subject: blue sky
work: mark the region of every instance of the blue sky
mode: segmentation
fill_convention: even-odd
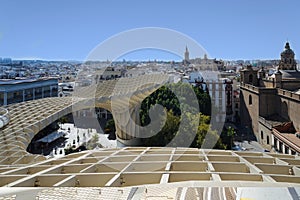
[[[31,0],[0,0],[0,57],[83,60],[93,48],[111,36],[130,29],[145,27],[162,27],[176,30],[190,36],[205,48],[211,57],[225,59],[278,59],[287,39],[289,40],[297,58],[300,58],[300,0],[294,0],[216,0],[172,1],[164,0],[123,0],[109,0],[104,1],[96,0],[53,0],[49,1]],[[129,54],[128,59],[173,59],[175,55],[158,52],[145,51],[144,53]]]

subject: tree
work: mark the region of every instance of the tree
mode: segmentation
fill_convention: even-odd
[[[111,119],[107,121],[105,127],[105,133],[113,133],[111,132],[115,133],[116,129],[115,127],[115,123],[113,119]]]
[[[203,147],[210,148],[217,148],[224,149],[226,148],[216,131],[210,129],[210,119],[212,105],[211,104],[211,100],[208,91],[204,91],[201,87],[194,87],[189,84],[179,83],[163,86],[154,92],[142,101],[140,108],[140,122],[141,126],[148,126],[151,122],[149,115],[150,108],[157,104],[163,106],[166,110],[166,119],[161,118],[164,116],[157,116],[151,120],[165,122],[165,124],[161,124],[161,130],[157,133],[150,134],[154,136],[147,138],[143,138],[142,141],[144,146],[160,146],[189,147],[195,147],[199,148]],[[113,120],[107,122],[105,129],[106,131],[115,131],[115,125]],[[190,103],[193,105],[199,105],[200,112],[192,106],[188,105]],[[186,99],[196,95],[196,98]],[[188,102],[189,100],[193,102]]]
[[[211,148],[222,149],[226,149],[226,145],[223,144],[221,139],[218,134],[216,130],[211,130],[210,125],[210,117],[202,114],[200,112],[200,122],[198,128],[197,134],[196,141],[192,147],[203,148]]]
[[[160,104],[168,111],[172,110],[173,114],[176,116],[181,116],[181,106],[186,108],[193,109],[188,105],[183,103],[186,97],[191,97],[195,95],[197,97],[196,101],[198,101],[200,111],[202,114],[210,116],[211,112],[211,100],[208,92],[199,87],[194,87],[189,84],[180,82],[179,83],[163,86],[154,92],[142,101],[140,111],[141,126],[145,126],[150,123],[150,119],[148,114],[150,108],[156,104]],[[191,99],[192,101],[196,99]],[[192,102],[192,103],[198,103],[196,102]]]
[[[167,113],[167,117],[166,122],[161,131],[158,133],[149,138],[144,138],[143,141],[144,145],[147,146],[166,146],[175,136],[178,130],[178,129],[180,122],[180,117],[174,115],[172,111],[168,111]],[[165,121],[163,120],[162,120],[160,121]]]
[[[223,144],[216,131],[213,131],[209,129],[211,111],[212,106],[210,97],[208,91],[204,91],[201,87],[194,87],[189,84],[181,83],[177,83],[175,84],[171,84],[162,87],[155,91],[142,102],[140,112],[141,125],[144,126],[150,124],[151,120],[149,117],[149,110],[153,105],[158,104],[162,105],[167,111],[167,119],[166,123],[160,132],[153,137],[144,139],[144,145],[149,146],[163,146],[167,145],[172,146],[184,146],[189,145],[192,147],[196,147],[201,148],[204,142],[207,148],[208,146],[223,149],[227,146]],[[195,116],[194,112],[192,112],[194,108],[181,102],[186,102],[184,98],[195,96],[197,97],[196,102],[192,102],[194,105],[198,103],[200,111],[199,116]],[[196,122],[193,119],[200,117],[200,122]],[[180,110],[184,107],[185,113]],[[177,140],[172,140],[175,136]],[[191,101],[195,101],[195,99],[191,99]]]
[[[66,116],[64,116],[62,117],[58,120],[61,124],[67,123],[68,122],[68,118]]]
[[[209,148],[226,149],[226,145],[222,143],[222,141],[216,131],[210,129],[210,117],[199,113],[199,122],[191,120],[197,116],[190,113],[184,113],[181,117],[173,115],[172,111],[167,111],[167,119],[165,124],[161,131],[152,137],[143,139],[145,146],[167,146],[182,147],[205,148]],[[175,138],[176,136],[176,140],[172,140]]]
[[[227,130],[227,135],[230,139],[230,149],[232,149],[233,143],[233,137],[235,134],[235,132],[234,127],[233,129],[230,125]]]
[[[87,143],[87,149],[93,149],[97,146],[101,146],[101,144],[99,142],[99,137],[98,133],[95,133],[92,137]]]

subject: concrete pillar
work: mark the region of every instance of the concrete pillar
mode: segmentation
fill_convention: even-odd
[[[139,105],[134,107],[129,108],[129,113],[125,108],[124,112],[120,113],[115,113],[113,112],[116,125],[116,134],[118,141],[124,145],[131,146],[137,146],[141,144],[140,133],[139,127],[135,125],[139,125],[139,121],[137,121],[139,118]]]
[[[4,92],[4,100],[3,105],[7,105],[7,92]]]
[[[23,103],[25,100],[25,90],[24,89],[22,90],[23,96]]]
[[[226,92],[224,88],[224,91],[221,85],[221,90],[220,90],[222,97],[222,112],[226,112],[226,102],[227,98],[226,97]]]
[[[278,141],[277,139],[276,146],[276,147],[279,152],[280,148],[279,139]]]
[[[291,155],[292,155],[292,151],[289,147],[288,154]]]
[[[283,142],[282,144],[282,150],[283,154],[288,154],[288,151],[286,151],[286,146]]]
[[[274,146],[275,148],[275,141],[274,136],[275,135],[271,134],[271,146]]]
[[[139,138],[140,136],[141,138],[140,125],[141,127],[140,117],[139,113],[140,113],[141,104],[139,104],[135,109],[135,115],[134,113],[135,118],[133,119],[137,122],[136,123],[138,126],[136,131],[138,131]]]

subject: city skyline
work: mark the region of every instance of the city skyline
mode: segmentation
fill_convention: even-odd
[[[269,2],[253,1],[226,2],[208,1],[171,2],[167,1],[161,2],[157,1],[141,2],[132,0],[124,2],[105,2],[89,1],[89,4],[82,2],[61,1],[42,2],[32,0],[27,2],[7,1],[2,1],[3,10],[0,14],[0,57],[11,57],[15,59],[71,60],[85,60],[91,50],[108,38],[119,33],[130,29],[146,27],[160,27],[175,30],[191,37],[204,47],[211,58],[230,60],[275,59],[279,59],[279,53],[283,50],[285,42],[289,41],[296,55],[300,46],[300,30],[295,21],[300,18],[300,13],[296,11],[300,4],[297,0]],[[174,55],[157,51],[146,51],[142,53],[131,53],[123,58],[127,60],[178,60],[178,56],[182,57],[183,55]],[[193,52],[190,52],[190,57],[193,58]],[[184,45],[181,52],[184,53]]]

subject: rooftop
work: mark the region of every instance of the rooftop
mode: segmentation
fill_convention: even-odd
[[[282,78],[285,79],[300,79],[300,72],[299,72],[295,70],[280,70],[281,74],[282,74]]]
[[[137,186],[153,184],[164,184],[193,181],[199,186],[221,186],[225,184],[233,186],[300,186],[300,158],[296,156],[267,153],[253,152],[238,152],[219,150],[214,150],[187,148],[166,148],[128,147],[126,148],[103,149],[86,151],[68,155],[59,159],[49,159],[33,164],[22,165],[21,163],[14,165],[6,165],[2,163],[0,170],[0,186],[17,187],[50,187],[54,186],[63,187],[106,187],[110,186],[119,187]]]
[[[54,80],[57,78],[52,78],[48,77],[50,78],[41,78],[37,79],[33,78],[19,79],[0,79],[0,85],[13,84],[29,83],[34,82],[42,81],[47,80]]]

